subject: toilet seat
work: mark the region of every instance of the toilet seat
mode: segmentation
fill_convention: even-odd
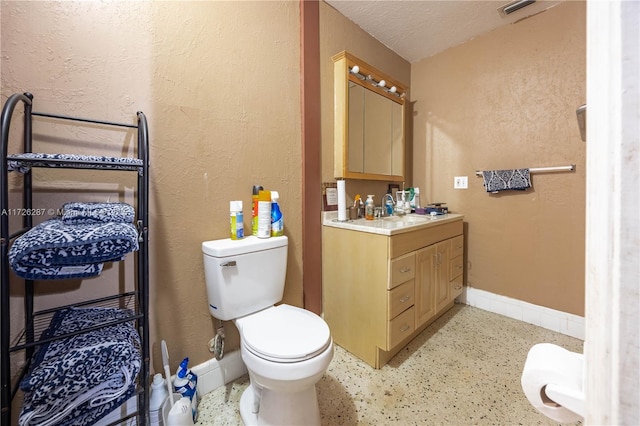
[[[330,329],[324,320],[312,312],[289,305],[279,305],[237,320],[241,330],[242,340],[245,346],[250,352],[259,357],[273,362],[290,363],[303,361],[314,357],[325,350],[331,344]]]

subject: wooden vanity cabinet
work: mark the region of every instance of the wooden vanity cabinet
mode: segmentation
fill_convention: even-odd
[[[323,301],[324,319],[329,325],[334,342],[360,358],[375,368],[380,368],[422,330],[453,305],[453,300],[459,294],[451,290],[454,282],[462,285],[462,274],[455,275],[458,268],[450,260],[463,261],[463,225],[461,219],[391,236],[323,226]]]

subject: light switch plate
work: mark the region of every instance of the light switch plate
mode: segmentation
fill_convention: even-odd
[[[455,177],[454,178],[454,189],[467,189],[468,187],[468,177],[466,176],[457,176]]]

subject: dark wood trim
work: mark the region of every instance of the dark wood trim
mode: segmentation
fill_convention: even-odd
[[[305,308],[318,314],[322,313],[322,267],[321,222],[320,214],[322,202],[320,160],[321,156],[320,83],[319,1],[315,0],[300,0],[301,61],[302,167],[302,252],[303,300]]]

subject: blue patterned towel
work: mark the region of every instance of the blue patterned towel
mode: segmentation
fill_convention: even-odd
[[[510,190],[525,190],[531,187],[530,172],[528,168],[524,168],[522,169],[497,170],[483,171],[484,186],[485,186],[487,192],[495,193],[499,191]]]
[[[109,169],[133,170],[137,167],[138,173],[142,173],[143,160],[136,158],[99,156],[89,155],[63,154],[32,153],[24,153],[20,154],[12,155],[7,159],[8,171],[17,171],[21,173],[26,173],[30,171],[32,167],[41,167],[92,168],[101,168],[106,165]],[[97,163],[93,165],[79,163],[84,162]],[[46,162],[54,159],[56,163]]]
[[[93,224],[71,225],[64,224],[61,219],[50,219],[34,227],[15,240],[9,251],[9,263],[16,274],[24,279],[50,279],[81,278],[99,275],[102,269],[101,263],[122,260],[126,254],[138,249],[138,234],[134,224],[111,222]]]
[[[19,386],[26,393],[19,421],[19,426],[36,425],[40,426],[63,425],[88,425],[93,424],[135,394],[135,382],[141,366],[141,351],[140,338],[132,323],[127,322],[52,342],[39,346],[30,369]],[[132,311],[109,308],[68,308],[55,314],[48,329],[41,336],[47,338],[75,331],[81,328],[100,324],[110,320],[131,317]]]
[[[63,204],[63,210],[62,221],[66,224],[84,224],[108,222],[116,222],[133,223],[135,216],[135,211],[133,207],[126,203],[115,202],[111,203],[99,202],[71,202]]]

